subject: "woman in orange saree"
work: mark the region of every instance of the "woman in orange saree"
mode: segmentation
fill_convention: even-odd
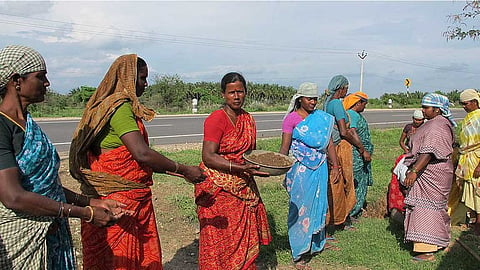
[[[225,103],[223,109],[215,111],[205,120],[201,167],[207,177],[205,181],[195,185],[195,193],[197,208],[197,212],[200,224],[199,270],[230,269],[228,270],[256,269],[255,260],[259,254],[260,245],[267,245],[271,240],[265,207],[262,202],[253,175],[268,176],[268,174],[257,171],[258,166],[245,164],[242,154],[249,150],[255,149],[256,135],[256,127],[253,117],[241,108],[247,91],[245,79],[239,73],[227,73],[221,81],[222,93]]]
[[[148,136],[142,120],[150,121],[155,115],[154,111],[141,105],[138,99],[143,93],[147,85],[148,69],[145,61],[134,54],[120,56],[115,60],[97,89],[88,102],[82,118],[75,132],[70,151],[70,173],[82,183],[81,189],[84,194],[102,199],[113,198],[125,204],[133,214],[120,219],[116,225],[108,228],[96,228],[87,223],[82,222],[83,269],[162,269],[160,242],[157,230],[150,187],[153,183],[152,176],[153,172],[163,172],[168,171],[181,174],[190,182],[195,183],[204,180],[203,172],[196,166],[187,166],[171,160],[150,148],[148,144]]]

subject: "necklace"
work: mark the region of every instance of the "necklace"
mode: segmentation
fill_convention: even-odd
[[[19,122],[15,121],[15,120],[5,113],[1,111],[0,112],[1,116],[2,115],[9,120],[15,124],[19,127],[25,132],[25,130],[26,130],[24,126],[22,126]]]
[[[237,125],[235,125],[236,119],[236,117],[234,117],[230,116],[230,115],[224,107],[223,110],[234,127]]]

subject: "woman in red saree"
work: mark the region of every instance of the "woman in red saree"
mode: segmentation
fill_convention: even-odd
[[[253,175],[268,176],[268,174],[257,171],[258,166],[245,164],[242,154],[249,150],[255,149],[256,135],[256,127],[253,117],[241,108],[247,91],[245,79],[239,73],[227,73],[221,81],[222,95],[225,101],[223,109],[215,111],[205,120],[201,167],[207,177],[205,181],[195,185],[195,193],[198,218],[200,223],[199,260],[199,269],[211,270],[220,269],[238,270],[243,269],[256,269],[255,261],[259,253],[260,245],[267,245],[271,240],[265,208],[261,200]]]
[[[181,174],[190,182],[194,183],[204,180],[203,172],[196,166],[187,166],[171,160],[150,148],[148,144],[148,135],[141,119],[150,121],[155,115],[154,111],[141,105],[138,99],[143,93],[147,85],[148,69],[145,61],[134,54],[120,56],[115,60],[97,89],[88,102],[82,118],[75,132],[70,151],[70,171],[73,177],[80,181],[82,191],[85,195],[98,197],[102,199],[113,198],[125,204],[133,214],[123,217],[114,226],[107,228],[96,228],[82,221],[83,269],[162,269],[160,242],[157,230],[150,187],[153,183],[152,173],[169,171]]]

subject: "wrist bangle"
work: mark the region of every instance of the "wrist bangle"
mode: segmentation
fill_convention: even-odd
[[[90,210],[90,217],[87,221],[86,219],[85,222],[89,223],[93,221],[94,217],[94,211],[92,207],[90,206],[86,206],[84,207]]]
[[[60,202],[59,205],[59,211],[57,215],[57,217],[62,218],[63,218],[64,214],[64,206],[63,202]]]
[[[331,168],[341,168],[341,166],[331,166]]]
[[[409,172],[418,173],[418,170],[412,167],[412,168],[408,170]]]
[[[229,161],[229,171],[231,174],[232,170],[232,163],[233,162]]]
[[[177,173],[179,168],[179,164],[177,162],[173,162],[175,163],[175,169],[174,173]]]
[[[71,211],[73,207],[73,206],[74,205],[70,206],[67,212],[66,218],[68,219],[70,216]]]

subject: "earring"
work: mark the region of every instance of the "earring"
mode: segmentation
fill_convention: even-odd
[[[21,87],[18,85],[16,85],[15,88],[18,92],[19,91],[21,90]]]

